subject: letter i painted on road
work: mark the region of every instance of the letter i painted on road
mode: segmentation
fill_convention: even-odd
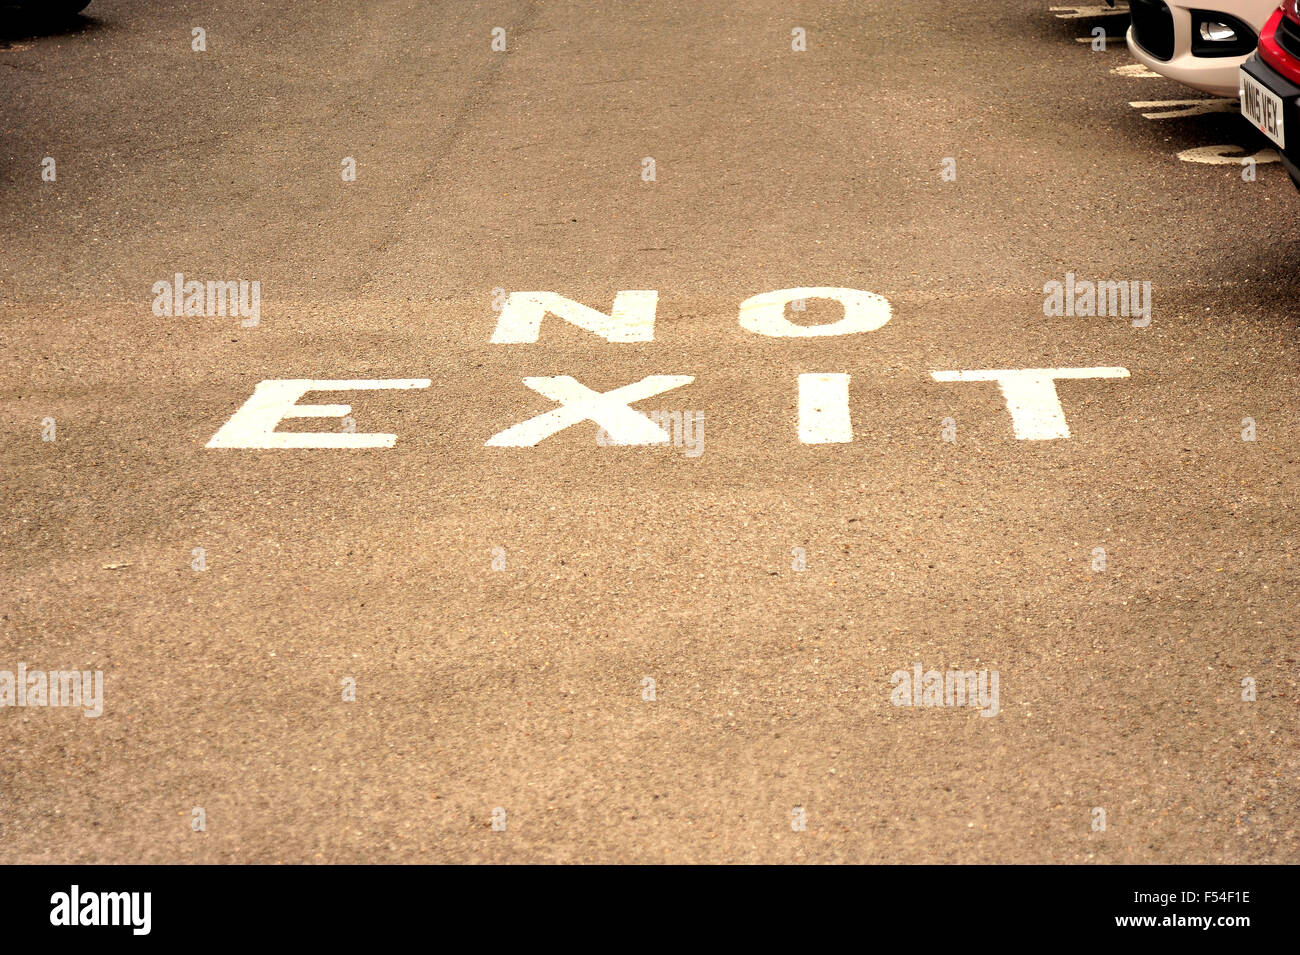
[[[831,374],[799,374],[798,379],[798,435],[800,442],[807,444],[840,443],[852,443],[853,435],[850,417],[848,391],[850,375],[841,373]]]

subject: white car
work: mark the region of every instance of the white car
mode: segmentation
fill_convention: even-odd
[[[1149,69],[1199,90],[1221,96],[1237,97],[1239,89],[1239,68],[1256,49],[1259,32],[1277,8],[1277,0],[1129,0],[1132,23],[1127,35],[1127,44],[1133,56]]]

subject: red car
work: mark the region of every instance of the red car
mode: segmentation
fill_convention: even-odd
[[[1262,29],[1257,53],[1241,67],[1241,113],[1278,146],[1284,164],[1294,183],[1300,188],[1300,0],[1286,0]]]

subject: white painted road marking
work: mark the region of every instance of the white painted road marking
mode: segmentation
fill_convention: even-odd
[[[1124,76],[1134,78],[1161,78],[1161,74],[1156,73],[1140,63],[1134,63],[1113,68],[1110,72],[1115,75]]]
[[[777,290],[753,296],[740,304],[739,322],[742,328],[770,337],[815,337],[841,335],[875,330],[890,321],[891,309],[888,300],[877,294],[855,289],[827,287],[804,287]],[[538,342],[543,317],[550,314],[612,342],[653,342],[658,292],[654,290],[626,290],[616,293],[612,309],[608,314],[553,292],[545,291],[514,292],[507,295],[490,341],[494,344],[521,344]],[[792,302],[803,302],[809,299],[829,299],[839,302],[844,308],[844,315],[836,322],[815,326],[802,326],[786,320],[785,309]]]
[[[1232,112],[1239,110],[1240,102],[1234,98],[1193,99],[1162,101],[1135,101],[1129,103],[1130,107],[1139,110],[1158,110],[1151,112],[1142,112],[1143,119],[1158,120],[1188,117],[1215,113]]]
[[[800,374],[798,378],[798,437],[803,444],[852,443],[853,437],[849,408],[849,374]]]
[[[1011,416],[1015,437],[1020,440],[1044,440],[1068,438],[1070,434],[1054,381],[1061,379],[1128,378],[1128,369],[1120,367],[1093,367],[1089,368],[1064,368],[943,371],[931,371],[931,376],[938,381],[948,382],[971,381],[997,381]]]
[[[873,331],[881,327],[891,319],[891,308],[887,299],[877,294],[856,289],[825,287],[804,287],[778,290],[753,296],[740,304],[739,325],[746,330],[771,337],[821,337]],[[805,326],[795,324],[785,317],[786,306],[790,303],[810,299],[831,299],[844,305],[844,315],[837,321],[825,325]]]
[[[1129,6],[1127,2],[1119,2],[1115,6],[1103,5],[1078,5],[1049,7],[1049,11],[1055,13],[1057,19],[1068,19],[1091,18],[1129,13]]]
[[[205,447],[253,449],[392,448],[397,435],[380,433],[276,432],[275,428],[284,419],[310,417],[345,417],[352,411],[350,405],[297,405],[297,401],[308,392],[428,388],[430,379],[331,380],[273,379],[259,382],[252,395],[211,438]],[[603,436],[602,445],[653,445],[670,443],[670,435],[653,418],[629,408],[629,404],[694,382],[693,375],[653,375],[602,394],[567,376],[523,378],[523,384],[562,405],[491,436],[484,445],[496,447],[530,447],[575,424],[589,420],[597,424]],[[1047,440],[1071,436],[1054,383],[1058,379],[1127,378],[1130,372],[1123,367],[987,369],[929,372],[939,382],[996,381],[1010,411],[1017,440]],[[798,375],[798,439],[807,444],[853,442],[847,372]]]
[[[658,293],[654,290],[630,290],[617,292],[611,313],[607,314],[552,292],[542,291],[515,292],[510,294],[503,306],[491,340],[493,344],[537,343],[543,316],[552,314],[576,326],[592,332],[611,342],[653,342]]]
[[[301,448],[386,448],[395,446],[396,435],[380,433],[283,433],[273,430],[283,419],[310,417],[344,417],[352,411],[350,405],[296,405],[297,401],[306,393],[317,391],[356,391],[390,389],[420,389],[429,387],[432,382],[428,379],[332,380],[291,379],[287,380],[265,380],[258,383],[253,394],[206,444],[208,448],[278,449]]]
[[[570,376],[523,378],[523,384],[551,399],[562,403],[561,407],[515,425],[491,437],[485,444],[496,447],[531,447],[548,437],[575,424],[588,420],[596,422],[607,435],[607,443],[617,445],[647,445],[668,443],[669,434],[647,416],[630,408],[629,404],[694,382],[694,376],[651,375],[641,380],[604,393],[594,391]]]
[[[586,420],[597,424],[604,445],[656,445],[669,443],[670,435],[653,419],[628,405],[694,382],[693,375],[652,375],[602,394],[567,376],[523,378],[525,385],[561,405],[497,433],[484,442],[488,447],[533,447],[554,434]],[[261,381],[249,398],[208,442],[207,447],[257,449],[394,447],[397,435],[373,433],[276,432],[275,428],[284,418],[348,416],[349,405],[296,405],[297,400],[310,391],[331,391],[428,388],[430,379],[329,380],[286,379]],[[744,330],[770,337],[822,337],[875,331],[891,320],[891,305],[883,296],[862,290],[836,287],[797,287],[757,294],[740,303],[738,322]],[[506,297],[491,342],[495,344],[535,343],[548,313],[611,342],[653,342],[658,293],[654,290],[617,291],[609,315],[550,291],[514,292]],[[997,381],[1006,399],[1017,439],[1039,440],[1070,436],[1053,382],[1056,378],[1127,377],[1126,369],[1108,368],[931,371],[937,381]],[[798,379],[798,440],[804,444],[852,443],[848,373],[799,374]],[[785,316],[788,305],[824,298],[840,303],[844,313],[838,320],[815,326],[796,325]]]
[[[1280,162],[1280,156],[1275,149],[1264,149],[1248,157],[1241,154],[1245,151],[1242,147],[1234,145],[1220,145],[1199,147],[1182,151],[1176,157],[1185,162],[1215,165],[1241,165],[1249,158],[1260,164]]]

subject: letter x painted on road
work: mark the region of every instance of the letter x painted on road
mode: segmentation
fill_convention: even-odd
[[[604,393],[594,391],[570,376],[524,378],[523,383],[531,389],[561,404],[558,408],[517,424],[492,436],[485,444],[494,447],[530,447],[575,424],[589,420],[597,423],[607,434],[606,443],[617,445],[645,445],[666,443],[671,439],[666,431],[645,415],[630,408],[628,404],[692,383],[694,376],[652,375],[641,380]]]

